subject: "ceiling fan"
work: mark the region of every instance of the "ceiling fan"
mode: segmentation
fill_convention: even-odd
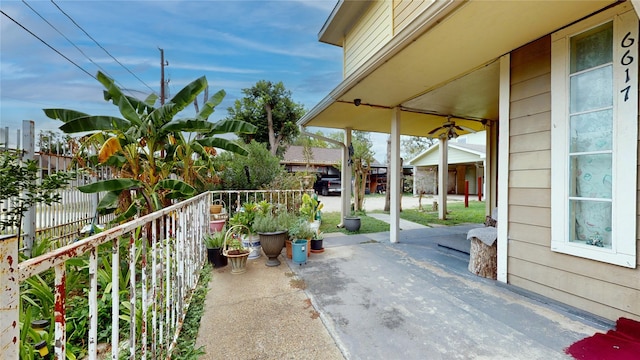
[[[457,138],[459,134],[455,130],[462,131],[466,130],[454,123],[456,122],[452,120],[450,116],[447,117],[447,121],[440,126],[433,129],[427,135],[432,135],[442,129],[445,129],[439,137],[448,139]]]
[[[443,139],[445,138],[449,139],[456,138],[460,135],[455,130],[462,131],[466,131],[475,134],[476,130],[469,128],[460,126],[455,123],[451,116],[448,116],[446,121],[442,125],[431,130],[427,135],[432,135],[442,129],[445,130],[438,136]],[[486,125],[486,120],[482,119],[484,120],[480,121],[483,125]]]

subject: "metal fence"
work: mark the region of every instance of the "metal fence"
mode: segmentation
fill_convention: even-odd
[[[99,194],[89,194],[78,191],[77,187],[93,182],[98,178],[106,179],[110,176],[108,168],[96,168],[88,172],[80,173],[78,164],[73,162],[74,151],[78,149],[70,139],[56,138],[50,133],[35,135],[33,121],[24,121],[22,129],[12,129],[6,128],[0,129],[0,151],[7,151],[17,154],[22,161],[31,160],[36,160],[39,168],[38,176],[40,180],[44,176],[61,171],[78,171],[77,177],[71,181],[66,189],[59,191],[62,201],[49,206],[39,205],[34,209],[28,212],[23,220],[23,244],[21,248],[30,249],[36,238],[45,238],[53,242],[57,246],[62,246],[79,239],[81,230],[91,223],[102,224],[106,223],[114,217],[110,215],[97,216],[96,209],[99,199]],[[15,206],[16,198],[0,202],[0,218],[6,219],[6,213]],[[0,234],[12,234],[17,232],[17,227],[0,229]]]
[[[204,263],[205,253],[202,238],[208,227],[209,206],[212,202],[211,193],[205,193],[177,204],[28,260],[18,262],[17,238],[13,237],[0,241],[0,345],[0,358],[16,359],[29,344],[29,323],[25,317],[34,312],[24,308],[26,304],[39,304],[45,300],[29,298],[34,293],[20,288],[35,277],[45,277],[47,273],[54,278],[52,312],[54,340],[44,345],[53,344],[56,359],[64,359],[67,346],[67,305],[73,296],[87,297],[89,330],[87,339],[89,360],[98,358],[99,338],[110,344],[110,358],[115,360],[128,351],[129,359],[168,358],[176,343],[193,290],[197,284],[199,273]],[[86,259],[87,291],[72,288],[72,277],[77,281],[78,259]],[[110,299],[111,309],[100,308],[99,304],[105,304],[105,298]],[[121,328],[122,319],[128,319],[128,324]],[[110,339],[104,339],[106,332],[110,332]],[[124,261],[128,264],[123,268],[119,265]],[[123,294],[127,294],[126,302],[122,298]]]

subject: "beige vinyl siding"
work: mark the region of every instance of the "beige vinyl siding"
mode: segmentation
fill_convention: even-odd
[[[621,316],[640,318],[640,269],[632,269],[551,251],[551,86],[551,47],[550,36],[546,36],[511,53],[511,90],[509,176],[508,272],[507,277],[509,283],[609,319],[614,320]],[[637,164],[629,164],[630,168],[637,169]]]
[[[409,24],[421,13],[427,8],[433,4],[434,0],[413,0],[409,1],[405,0],[393,0],[393,21],[394,35],[397,34],[405,28]]]
[[[356,25],[346,34],[344,49],[345,56],[344,60],[345,78],[347,77],[357,69],[378,50],[391,40],[392,36],[392,3],[387,1],[375,1],[368,9]]]

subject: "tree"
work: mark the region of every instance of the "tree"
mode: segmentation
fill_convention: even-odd
[[[291,145],[304,146],[309,146],[315,148],[330,148],[329,144],[324,140],[316,137],[303,135],[298,135],[291,143]],[[322,131],[318,130],[313,134],[321,136],[325,136]],[[342,142],[342,139],[339,140]]]
[[[51,205],[60,201],[61,197],[58,190],[65,188],[75,174],[66,172],[58,172],[44,176],[40,181],[38,177],[39,167],[35,160],[22,161],[15,155],[3,150],[0,154],[0,202],[11,200],[11,206],[3,210],[4,215],[0,222],[0,230],[17,228],[17,238],[21,237],[22,221],[25,213],[37,204]]]
[[[66,133],[92,132],[82,140],[85,147],[96,146],[99,154],[88,159],[89,163],[111,166],[116,179],[104,180],[80,187],[79,190],[90,193],[107,192],[98,205],[99,210],[106,212],[117,210],[121,212],[115,221],[124,221],[136,215],[155,211],[165,206],[172,199],[188,198],[197,192],[193,185],[184,181],[185,171],[184,166],[192,166],[191,162],[184,160],[196,151],[202,157],[210,157],[207,148],[218,148],[246,154],[246,150],[235,142],[216,136],[227,133],[250,133],[255,131],[255,126],[239,120],[225,120],[215,123],[207,120],[226,94],[222,89],[207,100],[195,117],[180,119],[173,118],[188,106],[208,85],[205,77],[200,77],[186,86],[164,105],[154,107],[157,97],[154,93],[143,100],[124,95],[111,78],[98,71],[97,78],[106,89],[104,93],[105,100],[110,101],[117,106],[123,118],[108,116],[94,116],[72,110],[62,109],[44,109],[46,116],[65,122],[59,129]],[[197,133],[203,136],[193,140],[190,150],[178,145],[186,143],[182,133]],[[171,178],[172,174],[183,175],[183,180]]]
[[[241,134],[240,137],[247,143],[253,139],[259,142],[270,144],[268,148],[272,154],[277,155],[283,153],[286,147],[299,133],[296,123],[304,113],[304,107],[291,99],[291,92],[286,90],[282,82],[274,83],[264,80],[260,80],[251,88],[242,89],[245,97],[235,101],[234,106],[228,108],[228,119],[241,120],[255,125],[258,129],[252,134]]]
[[[410,136],[408,137],[404,137],[401,141],[402,154],[404,159],[412,159],[430,147],[435,143],[435,140],[427,137]]]
[[[370,171],[371,165],[374,160],[373,144],[370,138],[369,133],[360,131],[353,131],[352,142],[353,153],[350,157],[350,161],[352,162],[354,179],[354,210],[359,211],[363,210],[363,204],[366,186],[366,181]]]

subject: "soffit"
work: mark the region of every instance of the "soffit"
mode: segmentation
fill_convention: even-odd
[[[318,37],[319,41],[322,42],[338,46],[343,46],[343,41],[347,33],[358,19],[371,4],[372,1],[358,0],[340,0],[336,5],[320,31]]]
[[[365,73],[355,73],[344,81],[319,104],[300,120],[302,125],[390,133],[392,112],[391,108],[399,106],[425,112],[430,114],[402,111],[400,132],[404,135],[425,136],[427,132],[443,122],[443,117],[432,114],[449,115],[466,118],[498,119],[499,64],[496,60],[502,55],[593,13],[614,2],[608,1],[477,1],[450,4],[458,7],[437,25],[425,24],[430,30],[415,39],[391,57],[388,53],[391,47],[386,46],[362,67],[370,69]],[[469,127],[484,128],[481,124],[471,121],[456,120],[456,124]],[[353,99],[361,99],[362,105],[355,107]]]

